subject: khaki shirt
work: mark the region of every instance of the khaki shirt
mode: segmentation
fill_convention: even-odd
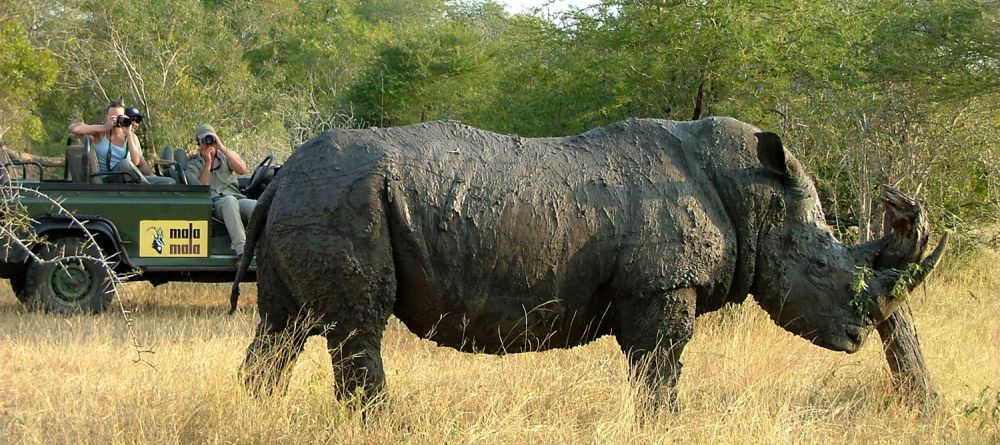
[[[247,198],[239,192],[236,180],[236,176],[228,164],[227,160],[221,151],[217,151],[217,155],[213,160],[213,167],[209,177],[210,195],[214,199],[224,196],[234,196],[238,198]],[[197,151],[193,156],[189,157],[187,168],[188,172],[200,178],[205,161]]]

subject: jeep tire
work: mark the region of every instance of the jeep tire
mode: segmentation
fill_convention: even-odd
[[[21,271],[10,277],[10,284],[16,298],[22,303],[27,303],[28,298],[25,286],[26,278],[26,271]]]
[[[110,265],[103,264],[99,247],[80,238],[72,237],[53,239],[48,245],[42,247],[37,254],[44,262],[30,262],[25,277],[24,293],[29,306],[51,312],[67,314],[88,313],[99,313],[105,310],[109,304],[114,293]]]

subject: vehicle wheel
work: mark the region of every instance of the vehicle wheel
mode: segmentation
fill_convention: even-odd
[[[85,240],[78,238],[58,238],[42,248],[38,255],[43,260],[53,260],[45,263],[32,262],[28,267],[25,279],[25,291],[27,302],[34,307],[53,312],[70,314],[102,312],[109,304],[113,295],[111,271],[101,263],[99,246],[93,245],[87,246]]]
[[[25,287],[26,277],[26,272],[22,271],[10,277],[10,283],[15,296],[20,302],[24,303],[28,301],[28,298]]]

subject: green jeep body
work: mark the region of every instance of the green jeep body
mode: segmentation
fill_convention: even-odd
[[[208,185],[165,185],[98,183],[72,178],[68,167],[62,179],[23,180],[10,179],[25,189],[17,196],[31,218],[34,230],[44,241],[27,246],[39,257],[56,260],[56,265],[36,264],[26,250],[5,242],[0,244],[0,277],[9,279],[17,297],[33,307],[59,312],[99,312],[106,308],[112,295],[109,274],[99,262],[77,258],[59,260],[63,257],[87,257],[98,256],[84,230],[48,200],[31,192],[36,191],[57,202],[84,224],[115,272],[131,280],[148,281],[155,285],[171,281],[216,282],[231,282],[238,265],[227,230],[222,222],[213,218],[212,203]],[[26,168],[19,161],[11,161],[4,166],[8,171]],[[252,281],[257,277],[252,266],[247,278]]]

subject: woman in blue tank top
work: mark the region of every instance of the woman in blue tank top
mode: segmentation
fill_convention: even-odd
[[[69,132],[77,136],[91,138],[93,148],[98,160],[99,168],[99,173],[104,174],[115,172],[130,172],[143,183],[164,184],[172,184],[176,182],[170,178],[153,176],[153,172],[146,163],[142,156],[140,143],[131,126],[123,127],[117,126],[118,116],[125,116],[125,107],[121,101],[111,101],[108,105],[104,125],[91,125],[80,122],[74,122],[69,125]],[[121,181],[122,175],[106,176],[106,179]]]

